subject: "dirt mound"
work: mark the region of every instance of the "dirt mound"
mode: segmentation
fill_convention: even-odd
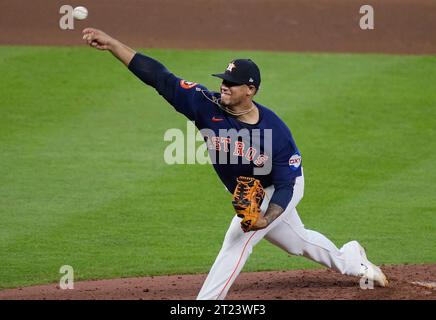
[[[388,288],[376,287],[372,290],[362,290],[359,285],[359,279],[342,275],[327,269],[271,272],[241,273],[228,294],[227,299],[234,300],[241,300],[260,299],[264,300],[337,299],[356,299],[360,300],[373,299],[381,300],[402,299],[436,300],[436,265],[410,265],[384,266],[383,269],[391,283]],[[163,276],[106,280],[76,282],[73,290],[61,290],[57,284],[2,290],[0,294],[0,299],[73,300],[83,299],[108,300],[112,299],[155,300],[194,300],[206,276],[207,275],[177,275],[173,276]]]

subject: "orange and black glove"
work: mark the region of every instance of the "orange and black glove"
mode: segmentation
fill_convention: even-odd
[[[233,198],[232,203],[238,217],[242,218],[241,225],[242,230],[246,232],[250,231],[256,223],[261,213],[260,207],[264,197],[265,193],[260,181],[252,177],[245,177],[241,176],[237,178],[237,185],[233,194]]]

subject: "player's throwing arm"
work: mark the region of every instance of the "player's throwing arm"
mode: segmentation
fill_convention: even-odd
[[[83,39],[87,41],[88,45],[97,49],[102,50],[106,50],[110,51],[113,55],[127,66],[128,66],[130,62],[136,53],[134,50],[115,39],[100,30],[92,28],[87,28],[83,30]]]

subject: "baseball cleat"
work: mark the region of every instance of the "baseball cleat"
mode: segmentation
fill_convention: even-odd
[[[359,248],[362,259],[361,268],[359,276],[364,277],[375,282],[377,284],[382,287],[387,287],[389,283],[386,276],[385,275],[379,267],[370,262],[367,258],[366,253],[364,248],[359,244]]]

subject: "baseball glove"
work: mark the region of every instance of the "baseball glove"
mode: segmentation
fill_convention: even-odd
[[[242,218],[241,225],[242,230],[245,232],[249,232],[256,223],[261,212],[260,207],[265,194],[264,190],[259,180],[252,177],[245,177],[241,176],[237,178],[237,185],[233,194],[233,198],[232,203],[238,217]]]

